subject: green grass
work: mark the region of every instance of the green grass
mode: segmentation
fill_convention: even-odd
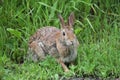
[[[20,0],[22,1],[14,0],[4,0],[0,1],[0,79],[7,80],[44,80],[51,79],[56,80],[63,79],[67,79],[75,77],[94,78],[107,79],[111,79],[120,78],[120,6],[120,1],[118,0],[103,0],[99,1],[95,0],[66,0],[62,1],[58,0],[50,0],[52,1],[46,0]],[[37,29],[43,26],[55,26],[59,28],[60,25],[57,16],[58,12],[62,14],[66,21],[68,17],[71,12],[74,12],[76,19],[74,27],[75,31],[75,33],[80,43],[80,45],[78,51],[78,56],[76,62],[77,64],[73,66],[69,66],[71,72],[67,73],[63,72],[62,68],[54,59],[49,56],[48,56],[46,60],[41,62],[36,63],[25,61],[22,65],[21,63],[27,51],[27,43],[29,38],[36,30]]]

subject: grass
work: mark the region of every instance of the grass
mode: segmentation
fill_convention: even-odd
[[[94,0],[69,0],[71,1],[66,0],[62,1],[56,0],[50,0],[52,1],[46,0],[33,0],[35,1],[29,0],[20,1],[16,0],[4,0],[0,1],[0,79],[7,80],[43,80],[52,79],[54,80],[76,78],[74,77],[83,78],[92,78],[107,79],[111,79],[120,78],[120,44],[120,4],[119,0],[109,0],[111,1],[105,0],[98,1]],[[41,62],[36,63],[25,61],[22,65],[23,59],[27,51],[27,43],[29,38],[36,30],[37,29],[43,26],[54,26],[58,27],[60,26],[59,21],[56,14],[60,13],[62,14],[65,20],[67,20],[67,18],[72,10],[74,13],[76,18],[74,30],[80,43],[80,45],[78,49],[78,56],[76,62],[77,64],[73,66],[69,66],[71,72],[67,73],[63,72],[63,71],[60,65],[54,59],[49,56],[48,56],[46,60]]]

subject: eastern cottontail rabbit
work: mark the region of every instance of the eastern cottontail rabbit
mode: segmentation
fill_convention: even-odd
[[[30,37],[29,44],[29,48],[28,52],[29,58],[31,57],[33,61],[41,60],[44,59],[47,54],[48,54],[56,58],[57,60],[62,66],[65,71],[68,71],[68,69],[66,65],[64,64],[65,62],[70,63],[74,61],[76,59],[77,55],[77,48],[79,44],[79,43],[74,33],[73,32],[73,26],[72,28],[74,21],[74,15],[72,12],[69,17],[68,22],[69,23],[65,24],[63,19],[61,15],[58,16],[60,20],[61,25],[61,29],[59,29],[55,27],[50,26],[44,27],[40,29],[38,29],[38,30],[35,34]]]

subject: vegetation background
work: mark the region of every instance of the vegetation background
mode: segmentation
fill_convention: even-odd
[[[89,78],[110,79],[116,79],[120,78],[120,0],[0,0],[0,80],[43,80],[52,79],[54,80],[76,78],[74,77],[81,78],[85,78],[89,80]],[[27,43],[29,38],[36,30],[37,29],[43,26],[55,26],[59,28],[60,24],[58,19],[57,14],[60,13],[62,14],[65,20],[67,20],[69,15],[72,12],[74,12],[76,19],[74,27],[75,34],[76,34],[80,44],[78,51],[78,57],[76,61],[77,64],[73,66],[69,66],[71,72],[67,73],[63,72],[62,68],[61,67],[54,59],[49,56],[48,57],[45,61],[36,63],[25,61],[23,59],[27,51]]]

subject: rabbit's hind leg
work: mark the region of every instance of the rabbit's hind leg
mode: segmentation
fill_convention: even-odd
[[[45,57],[45,53],[42,47],[35,41],[33,41],[30,45],[31,49],[30,47],[29,49],[28,53],[29,51],[28,55],[30,58],[31,59],[35,62],[39,60],[43,60]]]
[[[28,61],[32,61],[37,62],[38,60],[39,59],[37,54],[35,54],[35,52],[31,49],[29,47],[26,58],[24,58]]]

